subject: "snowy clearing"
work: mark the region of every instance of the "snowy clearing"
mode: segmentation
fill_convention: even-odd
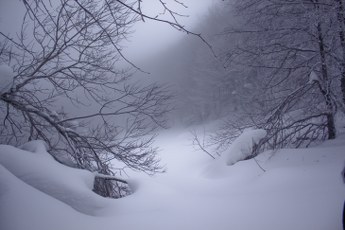
[[[0,145],[0,230],[38,230],[42,229],[57,230],[81,229],[85,230],[106,229],[136,230],[141,229],[161,230],[192,229],[205,230],[209,229],[226,230],[262,229],[271,230],[342,229],[341,223],[343,202],[345,197],[345,189],[341,176],[345,160],[345,135],[331,142],[327,142],[317,148],[301,149],[286,149],[275,152],[269,151],[257,156],[257,161],[267,172],[262,171],[253,160],[241,161],[231,166],[225,164],[214,173],[214,161],[203,153],[196,151],[190,143],[190,136],[186,131],[170,130],[161,134],[157,142],[161,149],[162,163],[166,165],[167,173],[152,177],[134,174],[129,181],[134,191],[132,195],[118,200],[106,199],[92,193],[90,183],[94,175],[82,170],[68,168],[54,161],[45,151],[44,145],[40,142],[33,142],[18,149],[8,146]]]

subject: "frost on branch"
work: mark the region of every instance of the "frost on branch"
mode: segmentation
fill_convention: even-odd
[[[307,83],[311,84],[315,82],[319,82],[319,78],[317,74],[313,71],[312,71],[309,76],[309,82]]]

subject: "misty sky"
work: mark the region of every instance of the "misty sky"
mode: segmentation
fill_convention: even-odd
[[[133,62],[140,61],[160,52],[163,49],[173,44],[181,37],[186,35],[175,30],[169,26],[161,23],[153,22],[148,20],[145,23],[141,22],[137,23],[133,29],[135,31],[129,38],[128,43],[124,43],[124,52]],[[17,0],[0,0],[0,31],[4,32],[7,34],[14,34],[20,30],[24,9],[22,2]],[[211,4],[217,2],[218,0],[181,0],[188,8],[183,7],[172,0],[165,0],[170,8],[183,15],[188,15],[188,17],[179,17],[180,23],[186,26],[186,28],[191,29],[197,22],[208,9]],[[155,16],[162,12],[162,7],[158,4],[156,0],[144,0],[143,7],[143,12],[151,16]]]
[[[135,28],[135,33],[133,33],[130,39],[130,43],[126,47],[126,52],[132,59],[140,61],[143,58],[156,54],[161,50],[175,43],[179,39],[187,35],[178,31],[167,25],[160,23],[149,21],[144,22],[146,23],[138,23]],[[219,0],[182,0],[189,8],[185,8],[177,4],[172,2],[172,0],[168,0],[171,8],[184,15],[188,15],[188,17],[180,17],[179,20],[188,29],[193,30],[193,26],[197,24],[197,23],[207,11],[210,6]],[[161,6],[157,5],[157,1],[148,0],[144,1],[145,7],[144,12],[154,16],[161,12]]]
[[[176,75],[176,65],[165,69],[165,65],[161,68],[162,63],[157,63],[157,56],[159,56],[159,60],[164,63],[168,62],[171,64],[172,58],[163,50],[168,50],[172,46],[184,38],[191,37],[177,30],[166,24],[146,20],[146,22],[138,22],[133,29],[134,32],[130,36],[127,43],[122,44],[124,47],[123,52],[128,59],[146,72],[150,72],[150,75],[144,74],[140,72],[138,74],[139,79],[146,81],[168,80],[170,85]],[[186,26],[188,30],[199,32],[194,30],[194,26],[201,21],[203,16],[211,5],[220,0],[181,0],[188,8],[183,7],[172,0],[165,0],[168,4],[169,8],[183,15],[188,15],[188,17],[179,17],[178,19],[181,24]],[[20,32],[20,28],[25,10],[22,1],[16,0],[0,0],[0,31],[15,37],[15,34]],[[144,0],[143,7],[143,12],[148,15],[153,17],[162,12],[162,7],[158,4],[158,0]],[[65,104],[65,108],[70,112],[75,108],[68,108]],[[166,19],[171,20],[171,17]]]

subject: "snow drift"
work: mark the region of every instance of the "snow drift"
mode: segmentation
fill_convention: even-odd
[[[285,230],[307,230],[343,229],[341,223],[345,189],[341,175],[345,160],[344,150],[345,144],[345,136],[341,136],[336,140],[327,142],[318,148],[300,149],[285,149],[274,152],[266,151],[255,158],[266,171],[261,170],[253,160],[240,161],[229,167],[223,160],[218,177],[205,177],[201,172],[212,160],[200,152],[193,151],[186,131],[181,131],[182,135],[176,132],[170,132],[156,141],[162,150],[161,157],[167,165],[167,173],[149,177],[131,178],[131,185],[136,189],[132,195],[116,200],[102,198],[92,193],[90,186],[93,175],[82,170],[68,168],[54,161],[47,153],[43,142],[32,142],[21,147],[23,150],[9,146],[0,145],[0,230],[39,230],[43,229],[56,230],[93,230],[97,229],[106,230],[120,229],[125,230],[149,229],[154,230],[189,230],[193,229],[204,230],[241,230],[246,229]],[[81,194],[84,204],[69,201]],[[66,198],[58,194],[54,188],[60,191]]]
[[[253,146],[256,144],[267,135],[266,131],[262,129],[247,129],[238,137],[237,137],[226,152],[222,154],[221,159],[223,161],[228,165],[232,165],[239,161],[243,160],[250,156],[252,154]]]
[[[60,201],[85,214],[95,215],[98,210],[106,206],[106,199],[101,197],[92,191],[94,182],[94,174],[86,170],[76,169],[65,166],[55,161],[54,158],[47,153],[46,144],[42,141],[33,141],[23,145],[18,149],[14,147],[4,145],[0,145],[0,165],[1,165],[14,175],[27,184],[44,193]]]

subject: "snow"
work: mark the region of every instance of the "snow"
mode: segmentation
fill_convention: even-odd
[[[239,162],[230,166],[221,161],[221,169],[216,177],[205,176],[205,170],[216,162],[200,151],[195,151],[191,144],[188,132],[181,130],[171,130],[162,133],[156,142],[162,150],[160,156],[168,172],[151,177],[141,174],[131,173],[130,185],[134,192],[132,195],[116,200],[101,198],[91,192],[90,187],[93,177],[90,173],[61,165],[53,160],[46,151],[44,142],[37,141],[24,145],[20,149],[4,145],[0,147],[0,229],[9,230],[21,230],[56,229],[73,230],[77,229],[90,230],[98,229],[105,230],[109,229],[134,230],[142,229],[161,230],[191,229],[206,230],[212,229],[221,230],[244,230],[248,229],[283,230],[307,230],[342,229],[341,221],[345,190],[341,175],[345,160],[345,135],[317,147],[306,149],[287,149],[276,151],[268,151],[259,155],[256,160],[266,171],[261,170],[253,159]],[[254,137],[254,141],[263,136],[264,132],[252,130],[243,135],[235,146],[242,146]],[[75,198],[81,195],[84,207],[79,203],[68,201],[71,197]],[[65,199],[57,194],[53,188],[60,190],[69,199]]]
[[[313,71],[312,71],[309,76],[309,82],[307,83],[312,84],[315,82],[319,82],[319,78],[317,74]]]
[[[0,164],[22,181],[36,189],[66,204],[82,213],[90,215],[96,215],[96,212],[105,206],[106,200],[92,192],[94,178],[94,174],[85,170],[71,168],[63,165],[55,161],[53,157],[46,152],[46,144],[42,141],[32,141],[22,146],[18,149],[10,146],[0,145]]]
[[[47,154],[48,148],[48,147],[47,143],[41,140],[36,140],[25,143],[17,148],[30,152],[38,154]]]
[[[11,173],[4,167],[0,165],[0,229],[5,230],[21,230],[25,229],[32,230],[48,229],[50,230],[73,229],[79,229],[79,227],[87,224],[90,225],[90,219],[86,216],[74,211],[71,207],[59,201],[27,184]]]
[[[8,91],[12,87],[13,81],[13,77],[15,76],[11,68],[8,66],[4,64],[0,64],[0,94],[1,94]]]
[[[243,160],[250,156],[252,152],[253,145],[256,144],[267,135],[266,131],[262,129],[246,129],[248,130],[244,130],[242,134],[237,138],[235,140],[230,146],[228,150],[224,153],[222,154],[221,159],[223,161],[228,165],[232,165],[239,161]]]

